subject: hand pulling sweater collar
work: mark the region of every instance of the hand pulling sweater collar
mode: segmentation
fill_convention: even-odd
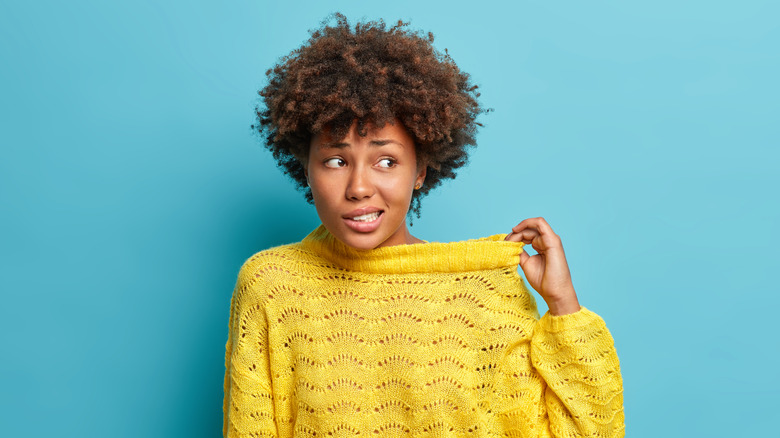
[[[503,241],[507,234],[498,234],[483,238],[458,242],[443,243],[435,242],[401,245],[365,250],[352,248],[335,238],[324,226],[320,225],[301,242],[303,248],[316,254],[346,270],[374,274],[392,274],[464,272],[518,266],[523,243]]]

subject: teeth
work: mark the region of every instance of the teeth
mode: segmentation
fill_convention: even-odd
[[[352,220],[362,222],[370,222],[375,220],[379,217],[380,213],[381,212],[373,212],[375,213],[371,213],[359,216],[353,217]]]

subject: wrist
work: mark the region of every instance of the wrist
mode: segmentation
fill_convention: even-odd
[[[544,298],[549,309],[549,313],[555,316],[558,316],[570,314],[578,312],[581,308],[577,298],[576,293],[572,292],[563,297],[549,298]]]

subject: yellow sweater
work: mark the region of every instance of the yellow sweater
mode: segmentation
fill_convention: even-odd
[[[624,435],[622,382],[613,340],[602,319],[585,308],[572,315],[538,317],[537,306],[516,271],[522,244],[503,241],[503,235],[463,242],[405,245],[362,251],[345,246],[320,226],[300,243],[273,248],[256,254],[242,266],[232,301],[226,363],[223,435],[231,437],[332,437],[457,436],[490,437],[611,437]]]

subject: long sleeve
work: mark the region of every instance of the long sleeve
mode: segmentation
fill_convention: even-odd
[[[531,343],[531,358],[534,367],[542,377],[546,385],[544,396],[551,435],[556,438],[571,437],[621,437],[625,435],[623,401],[623,390],[619,364],[612,337],[602,318],[583,307],[578,313],[556,317],[546,313],[536,324]]]
[[[277,437],[277,430],[274,415],[268,343],[268,327],[265,309],[262,300],[256,298],[254,283],[257,279],[252,275],[247,275],[243,268],[231,302],[230,327],[226,347],[223,414],[224,414],[223,437]]]
[[[390,246],[362,252],[348,247],[321,229],[299,243],[261,251],[247,261],[241,271],[232,304],[225,379],[225,437],[265,437],[408,436],[421,438],[439,436],[558,438],[580,436],[614,437],[623,434],[622,393],[619,366],[611,337],[602,320],[587,310],[561,317],[539,316],[533,299],[517,272],[521,243],[504,241],[501,234],[486,240]]]

